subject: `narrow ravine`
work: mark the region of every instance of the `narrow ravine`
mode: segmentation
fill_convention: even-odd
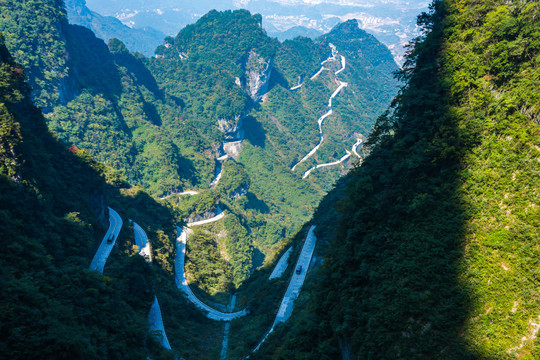
[[[209,186],[210,189],[215,188],[218,184],[222,176],[222,164],[223,162],[216,159],[216,163],[215,174],[214,178],[211,182]]]

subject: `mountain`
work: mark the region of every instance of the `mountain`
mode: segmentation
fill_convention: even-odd
[[[397,82],[389,77],[397,68],[388,49],[360,28],[357,20],[343,21],[315,40],[300,37],[281,43],[265,35],[261,16],[242,11],[211,11],[157,47],[155,59],[130,52],[118,38],[105,43],[84,27],[69,24],[61,0],[0,2],[0,77],[0,231],[2,235],[0,311],[0,355],[12,359],[45,358],[216,359],[228,341],[228,358],[281,359],[442,359],[539,359],[537,273],[539,247],[540,99],[540,63],[539,2],[438,0],[417,20],[422,30],[397,77],[403,83],[395,98]],[[216,307],[226,308],[233,291],[249,316],[223,325],[207,318],[179,292],[175,265],[176,225],[218,218],[192,232],[186,250],[186,276],[197,296]],[[134,224],[126,220],[103,275],[87,269],[106,231],[107,206],[148,229],[153,263],[136,254]],[[274,264],[282,253],[298,258],[310,225],[314,225],[317,242],[314,260],[305,269],[289,267],[281,278],[268,280]],[[266,337],[290,278],[298,271],[308,277],[302,291],[282,300],[295,309],[290,319]],[[158,296],[173,351],[165,350],[149,328],[147,315]],[[369,154],[351,160],[363,141]],[[319,199],[319,205],[309,224],[305,223]]]
[[[312,274],[312,285],[296,300],[305,308],[293,316],[288,324],[275,331],[251,358],[354,359],[535,359],[540,357],[537,337],[538,307],[536,266],[540,242],[538,174],[540,169],[539,75],[540,37],[538,33],[540,5],[536,2],[480,1],[435,1],[430,12],[418,18],[426,34],[418,40],[398,76],[407,81],[389,111],[379,118],[369,139],[370,153],[361,166],[342,179],[322,202],[314,217],[321,243],[318,256],[324,257],[324,262]]]
[[[301,26],[294,26],[282,32],[276,31],[269,31],[268,27],[266,28],[269,32],[269,36],[273,36],[277,37],[280,41],[284,41],[288,39],[293,39],[299,36],[304,37],[315,39],[323,34],[320,31]]]
[[[156,47],[161,44],[166,35],[163,33],[151,27],[135,28],[131,28],[124,24],[119,20],[111,16],[103,16],[87,8],[85,0],[67,0],[64,1],[69,21],[71,24],[83,26],[93,31],[94,34],[107,42],[114,38],[121,40],[130,51],[139,52],[146,56],[152,56]]]
[[[390,48],[396,61],[401,64],[405,51],[404,47],[413,37],[418,36],[414,17],[427,8],[429,1],[422,0],[408,1],[399,0],[391,1],[310,1],[243,0],[199,1],[195,2],[183,0],[162,0],[150,2],[119,0],[87,0],[89,8],[101,14],[115,17],[133,28],[154,27],[168,35],[174,35],[183,27],[193,22],[212,9],[221,10],[244,8],[253,13],[260,13],[263,17],[263,25],[270,35],[283,39],[291,39],[298,35],[309,35],[299,33],[293,28],[304,27],[322,33],[326,33],[339,23],[352,19],[358,19],[361,28],[369,32]]]
[[[141,185],[152,194],[164,198],[186,220],[216,213],[218,206],[231,214],[212,235],[224,237],[220,248],[229,260],[235,285],[239,285],[281,246],[279,242],[291,236],[310,216],[318,200],[358,157],[350,151],[370,130],[375,119],[389,103],[396,90],[396,83],[389,74],[397,68],[388,50],[372,36],[359,29],[355,21],[346,22],[316,41],[300,38],[282,44],[266,35],[261,26],[261,17],[243,10],[209,13],[157,48],[155,58],[148,59],[137,53],[130,53],[121,41],[113,38],[107,45],[86,28],[68,23],[64,9],[56,2],[22,4],[14,1],[4,5],[0,27],[5,34],[8,47],[18,61],[26,66],[33,99],[45,112],[49,128],[64,142],[90,153],[98,160],[117,170],[129,183]],[[193,189],[199,193],[188,199],[173,194]],[[24,27],[17,19],[29,22],[35,12],[43,14]]]
[[[32,104],[24,70],[11,56],[0,36],[0,224],[2,251],[0,262],[2,270],[0,300],[1,305],[0,326],[3,335],[0,341],[0,357],[14,359],[40,358],[45,359],[72,358],[98,359],[107,358],[130,359],[172,359],[174,354],[164,351],[148,330],[148,314],[156,293],[165,309],[172,309],[166,318],[171,342],[176,349],[186,349],[181,353],[193,358],[214,358],[218,355],[208,350],[208,339],[216,330],[215,325],[178,294],[171,272],[173,267],[174,215],[171,210],[159,204],[140,188],[130,188],[115,171],[97,162],[86,152],[61,142],[47,129],[46,120],[38,108]],[[125,223],[102,276],[87,269],[106,230],[107,206],[113,207],[124,217]],[[127,222],[128,218],[134,219],[145,228],[152,243],[154,266],[149,266],[134,250],[133,226]]]

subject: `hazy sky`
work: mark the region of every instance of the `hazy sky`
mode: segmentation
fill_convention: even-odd
[[[389,3],[398,4],[419,3],[419,2],[428,3],[431,1],[427,0],[424,1],[412,0],[350,0],[266,0],[286,5],[311,4],[319,4],[324,3],[329,4],[361,6],[369,6],[373,4],[378,4]],[[245,6],[247,4],[251,2],[258,1],[256,0],[233,0],[233,3]]]

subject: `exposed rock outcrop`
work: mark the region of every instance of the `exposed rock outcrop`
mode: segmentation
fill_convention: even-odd
[[[247,82],[247,90],[249,94],[254,101],[259,101],[268,90],[270,77],[272,69],[272,57],[267,61],[261,56],[256,53],[255,51],[251,50],[248,57],[245,67]]]
[[[238,158],[242,150],[242,142],[240,141],[236,141],[232,142],[227,142],[223,144],[223,148],[226,154],[233,158],[234,160],[238,160]]]
[[[231,199],[235,200],[247,194],[249,190],[249,185],[245,186],[242,186],[233,191],[229,196]]]
[[[207,211],[203,213],[190,218],[189,219],[185,219],[186,222],[190,222],[191,223],[201,221],[208,220],[218,215],[221,211],[221,210],[218,206],[216,209],[211,211]]]
[[[239,116],[235,116],[235,118],[231,120],[226,119],[222,118],[223,119],[218,119],[218,124],[220,129],[225,135],[225,141],[236,141],[244,139],[243,122],[243,117]]]

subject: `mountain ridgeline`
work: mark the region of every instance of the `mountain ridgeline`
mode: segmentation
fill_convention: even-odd
[[[533,1],[436,0],[417,20],[423,35],[414,40],[403,68],[398,70],[387,48],[349,19],[314,40],[301,37],[281,42],[266,35],[259,16],[245,11],[211,11],[173,37],[165,37],[151,58],[132,52],[117,38],[105,44],[90,29],[68,23],[63,0],[0,0],[0,228],[3,253],[0,257],[0,357],[8,359],[48,358],[123,359],[218,359],[225,348],[228,359],[233,359],[337,359],[540,359],[538,275],[540,252],[540,92],[540,3]],[[317,247],[311,265],[297,270],[308,279],[301,291],[282,301],[295,309],[288,322],[273,327],[280,301],[297,269],[289,265],[281,277],[268,278],[280,255],[287,252],[292,260],[298,257],[310,225],[316,225]],[[106,231],[109,205],[125,222],[102,275],[87,269]],[[194,296],[215,308],[249,314],[224,325],[208,318],[179,291],[186,278]],[[150,332],[148,314],[157,296],[172,352],[160,346],[160,334]],[[129,218],[148,233],[152,263],[138,255],[133,225]],[[99,16],[83,12],[84,1],[65,2],[88,20]],[[177,269],[179,255],[186,264]]]

